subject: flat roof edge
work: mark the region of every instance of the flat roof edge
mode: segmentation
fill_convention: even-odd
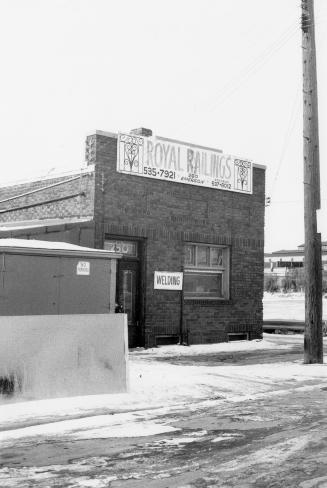
[[[13,231],[34,229],[34,230],[47,227],[66,226],[64,225],[81,224],[90,223],[94,224],[94,216],[87,216],[79,218],[77,217],[58,219],[44,219],[44,221],[35,219],[28,221],[16,221],[0,222],[0,232],[4,232]]]
[[[253,163],[253,167],[256,168],[265,170],[267,169],[266,165],[259,164],[257,163]]]
[[[95,135],[93,134],[100,135],[117,139],[119,134],[110,132],[100,130],[96,130],[90,134],[88,135]]]
[[[35,176],[23,178],[20,180],[11,181],[0,183],[0,188],[7,188],[31,183],[47,181],[52,179],[67,178],[67,180],[77,175],[89,175],[94,173],[94,164],[78,168],[65,171],[64,170],[52,173],[44,176]]]
[[[96,258],[105,259],[121,259],[123,254],[108,252],[104,250],[94,250],[89,251],[79,250],[57,249],[37,248],[7,246],[2,246],[0,249],[0,254],[14,254],[31,255],[54,256],[61,256],[82,257],[90,259]]]
[[[139,136],[142,137],[153,137],[157,139],[174,143],[177,143],[190,146],[191,147],[195,147],[200,149],[204,149],[216,152],[222,153],[223,151],[220,149],[210,147],[196,144],[179,140],[161,136],[154,134],[152,135],[154,136]],[[113,138],[118,138],[118,134],[110,132],[98,130],[96,130],[95,133],[96,135],[100,135]]]
[[[199,145],[194,143],[187,142],[175,139],[159,136],[155,136],[157,139],[166,141],[174,143],[178,143],[184,145],[185,145],[196,148],[207,150],[215,152],[221,153],[223,152],[222,150],[217,148],[213,148],[208,146]]]

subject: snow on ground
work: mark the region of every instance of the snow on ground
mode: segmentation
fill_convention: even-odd
[[[274,293],[268,292],[264,292],[263,300],[271,300],[275,301],[284,300],[297,300],[301,301],[304,300],[305,296],[304,292],[272,292]],[[327,300],[327,294],[323,294],[323,301]]]
[[[91,417],[66,420],[22,428],[3,431],[0,432],[0,444],[2,448],[12,444],[18,439],[24,438],[26,440],[30,438],[44,436],[58,437],[62,438],[68,435],[70,439],[96,438],[123,437],[140,437],[153,435],[162,433],[173,432],[180,429],[159,423],[148,421],[139,421],[137,413],[130,412],[129,414],[101,415]]]
[[[276,292],[272,293],[268,292],[264,292],[264,295],[263,299],[268,301],[272,300],[272,301],[287,300],[304,300],[304,293],[300,292],[288,292],[290,293]]]
[[[298,320],[305,321],[305,298],[304,293],[271,293],[265,292],[263,299],[263,312],[264,320],[278,319],[291,320]],[[322,300],[323,310],[323,319],[327,321],[327,295],[325,295]]]
[[[263,340],[259,339],[258,340],[248,341],[236,341],[211,344],[203,344],[188,346],[172,345],[146,349],[142,348],[137,348],[132,351],[133,356],[141,355],[144,356],[148,355],[156,357],[165,356],[167,357],[172,356],[187,356],[202,355],[209,354],[207,355],[229,352],[249,351],[275,349],[277,344],[268,339]],[[279,345],[278,348],[288,348],[289,346]]]
[[[286,395],[291,388],[298,387],[310,390],[310,382],[327,380],[327,364],[304,365],[301,359],[285,362],[274,362],[275,350],[285,350],[303,342],[303,336],[270,336],[265,333],[263,341],[239,342],[185,347],[181,346],[164,346],[154,349],[132,351],[130,355],[130,392],[125,394],[98,395],[35,401],[22,398],[16,404],[9,399],[0,406],[0,444],[14,443],[18,439],[52,435],[67,435],[71,438],[98,438],[153,435],[154,433],[171,432],[171,427],[165,424],[164,415],[190,406],[212,401],[237,401],[273,394],[284,390]],[[197,356],[205,354],[208,358],[213,354],[236,353],[242,351],[267,351],[267,355],[271,354],[271,362],[262,364],[247,364],[211,362],[206,365],[190,365],[173,364],[167,361],[156,361],[156,358]],[[159,416],[163,419],[159,422],[153,420]]]

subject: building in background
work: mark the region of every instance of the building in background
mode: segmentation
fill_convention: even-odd
[[[304,291],[304,268],[305,264],[304,259],[304,244],[298,246],[296,250],[281,250],[270,253],[265,253],[264,259],[265,263],[264,275],[265,277],[265,289],[268,291],[274,291],[278,289],[290,289],[296,291]],[[322,243],[322,266],[323,288],[326,292],[327,280],[327,240]]]
[[[2,188],[0,200],[0,222],[1,236],[60,241],[114,251],[123,254],[118,266],[116,300],[128,315],[130,347],[160,344],[182,341],[192,344],[261,337],[264,252],[265,167],[240,158],[224,154],[221,150],[199,146],[152,135],[148,129],[138,129],[128,134],[117,134],[99,131],[87,138],[86,145],[87,168],[79,173]]]

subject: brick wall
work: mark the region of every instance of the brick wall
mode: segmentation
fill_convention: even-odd
[[[0,222],[32,220],[54,218],[75,217],[92,216],[94,209],[94,174],[91,168],[89,172],[70,176],[64,176],[25,183],[0,188]]]
[[[13,238],[24,239],[43,240],[55,242],[66,242],[77,245],[88,247],[94,247],[94,222],[90,221],[66,224],[50,225],[42,225],[40,220],[40,226],[35,227],[7,230],[0,231],[0,238]]]
[[[121,174],[116,172],[117,138],[97,133],[91,136],[95,166],[95,201],[96,247],[102,248],[104,236],[138,237],[146,240],[145,287],[145,335],[151,342],[158,331],[178,331],[180,322],[180,294],[175,292],[153,290],[153,274],[155,270],[178,271],[183,268],[183,247],[186,242],[221,244],[229,245],[231,250],[230,277],[230,301],[184,300],[184,328],[188,329],[190,343],[226,341],[228,332],[249,332],[251,339],[261,335],[262,319],[263,267],[265,180],[265,169],[255,167],[253,177],[253,195],[249,195]]]

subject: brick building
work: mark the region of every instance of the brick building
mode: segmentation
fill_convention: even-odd
[[[141,129],[125,135],[120,135],[99,131],[87,138],[86,145],[87,168],[80,174],[45,180],[1,189],[0,206],[1,237],[18,237],[68,241],[77,244],[123,252],[118,271],[117,300],[128,314],[130,346],[151,345],[182,340],[192,343],[206,343],[224,341],[234,338],[259,338],[262,331],[262,306],[264,254],[265,167],[225,155],[219,150],[152,136],[151,130]]]

